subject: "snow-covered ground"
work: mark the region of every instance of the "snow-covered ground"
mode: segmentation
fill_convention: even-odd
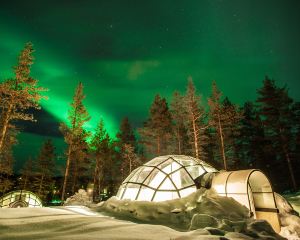
[[[298,193],[284,195],[284,196],[293,207],[293,209],[299,213],[300,213],[300,192],[296,192]]]
[[[38,208],[0,209],[0,239],[69,239],[81,239],[85,240],[94,239],[110,239],[114,240],[123,239],[155,239],[160,240],[187,239],[230,239],[234,240],[243,239],[282,239],[281,235],[277,235],[265,221],[249,219],[247,210],[232,199],[217,196],[208,191],[200,190],[186,198],[158,203],[129,201],[125,200],[120,201],[114,197],[104,203],[89,208],[81,206],[70,206],[47,208]],[[281,220],[284,224],[282,234],[292,240],[300,239],[296,236],[300,230],[300,218],[296,216],[290,205],[278,195],[277,200],[279,207]],[[293,198],[295,206],[299,205],[299,198]]]
[[[213,236],[206,230],[199,230],[188,232],[180,232],[164,226],[159,225],[141,224],[137,224],[132,222],[116,219],[102,215],[98,213],[92,212],[87,208],[78,206],[79,207],[43,208],[2,209],[0,209],[0,239],[6,240],[21,239],[27,240],[40,239],[60,239],[67,240],[78,239],[82,240],[99,239],[109,239],[113,240],[122,239],[130,239],[151,240],[155,239],[159,240],[184,239],[220,239],[220,236]],[[232,235],[238,237],[230,239],[239,239],[239,235]]]

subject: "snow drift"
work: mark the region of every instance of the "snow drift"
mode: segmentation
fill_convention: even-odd
[[[111,198],[105,202],[98,204],[97,210],[102,211],[122,219],[128,219],[132,221],[153,224],[165,225],[180,231],[203,230],[207,231],[211,234],[230,238],[247,239],[251,238],[258,239],[284,239],[274,231],[269,223],[263,220],[255,220],[250,217],[248,209],[240,204],[232,198],[224,197],[217,195],[213,190],[209,190],[202,188],[195,192],[184,198],[160,202],[133,201],[129,200],[120,200],[115,197]]]

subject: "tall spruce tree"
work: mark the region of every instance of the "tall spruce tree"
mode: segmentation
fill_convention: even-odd
[[[91,172],[90,165],[89,148],[88,144],[86,140],[87,136],[89,136],[89,133],[84,130],[83,130],[82,134],[77,137],[74,143],[76,144],[77,148],[75,152],[73,160],[70,167],[71,177],[70,176],[71,186],[71,193],[75,193],[77,189],[84,187],[82,186],[87,186],[90,180]]]
[[[234,170],[237,170],[242,168],[242,161],[239,156],[239,152],[241,141],[240,143],[241,131],[241,120],[243,117],[243,115],[240,109],[230,101],[228,97],[225,97],[222,103],[222,108],[223,120],[222,118],[223,129],[224,135],[226,139],[226,144],[224,144],[226,157],[227,157],[227,162],[229,167]]]
[[[131,144],[127,144],[125,143],[122,147],[122,153],[123,161],[121,167],[122,176],[122,180],[124,180],[126,175],[127,177],[131,172],[134,169],[141,165],[141,162],[138,157],[134,150],[134,148]]]
[[[160,155],[168,152],[168,148],[170,147],[170,143],[172,128],[172,121],[171,116],[166,99],[159,96],[161,95],[156,95],[152,104],[150,108],[150,115],[148,119],[144,124],[144,127],[139,129],[139,132],[141,136],[141,142],[144,146],[147,152],[148,153],[154,155]]]
[[[45,98],[41,95],[41,91],[45,91],[46,90],[38,86],[38,81],[30,76],[30,69],[33,62],[33,58],[32,54],[34,50],[31,43],[27,43],[24,48],[21,52],[18,59],[18,64],[14,67],[15,77],[11,79],[6,80],[0,83],[0,151],[0,155],[2,154],[5,141],[7,135],[10,129],[14,128],[14,120],[25,120],[34,121],[34,115],[26,113],[26,110],[33,108],[38,109],[40,108],[39,103],[42,98]]]
[[[261,169],[265,171],[265,166],[266,167],[268,159],[266,157],[264,148],[265,144],[264,132],[262,123],[258,115],[257,110],[252,102],[246,102],[243,107],[243,117],[241,121],[241,133],[239,137],[240,141],[239,148],[239,157],[243,162],[244,168],[256,168]]]
[[[207,126],[205,123],[206,114],[203,105],[201,105],[201,96],[197,95],[195,86],[193,82],[192,78],[189,78],[185,98],[186,109],[188,117],[186,123],[187,121],[188,130],[192,144],[194,152],[194,156],[198,159],[203,160],[206,158],[206,152],[204,151],[204,147],[206,143],[207,137],[205,133]]]
[[[60,129],[64,136],[65,141],[68,146],[66,153],[66,167],[64,176],[64,180],[62,190],[62,195],[61,197],[64,201],[67,185],[69,179],[70,169],[71,164],[76,167],[78,159],[78,155],[82,154],[85,149],[85,145],[85,141],[88,136],[88,132],[84,131],[83,127],[85,123],[89,121],[90,117],[84,105],[83,106],[83,101],[85,97],[83,93],[83,84],[80,82],[77,87],[73,98],[73,102],[71,103],[71,107],[68,113],[69,126],[64,123],[61,124]],[[73,181],[74,184],[74,178]]]
[[[235,137],[237,133],[237,125],[241,119],[241,114],[238,110],[236,106],[230,102],[226,97],[223,102],[221,98],[222,94],[218,88],[215,81],[214,81],[212,85],[212,94],[208,100],[209,110],[209,124],[212,132],[215,136],[215,142],[218,143],[216,146],[219,150],[224,169],[227,170],[229,166],[229,160],[234,161],[233,157],[235,153],[234,149],[234,145]],[[228,154],[229,159],[226,158]]]
[[[133,131],[132,127],[129,121],[128,117],[124,117],[121,122],[119,131],[116,136],[117,136],[117,139],[119,143],[120,141],[120,145],[127,144],[129,144],[133,146],[134,147],[136,147],[136,138]]]
[[[0,154],[0,193],[4,193],[12,189],[14,183],[13,178],[13,165],[14,161],[13,152],[13,146],[17,143],[17,139],[16,138],[17,132],[15,128],[11,126],[9,130],[7,132],[4,143],[2,149],[2,154]]]
[[[300,102],[295,102],[293,107],[294,117],[294,130],[293,128],[294,137],[293,156],[292,154],[294,172],[295,176],[299,176],[300,174]],[[298,179],[297,185],[298,187],[300,183]]]
[[[44,200],[46,200],[47,196],[52,190],[54,182],[53,178],[55,173],[55,160],[56,156],[55,152],[55,148],[53,144],[51,139],[47,139],[42,146],[36,162],[36,169],[33,182],[32,181],[33,185],[34,192],[38,194],[38,196]]]
[[[172,99],[170,105],[170,112],[172,117],[175,140],[175,143],[174,152],[177,152],[177,154],[190,154],[190,148],[188,142],[188,136],[187,121],[188,113],[185,102],[185,97],[181,95],[177,90],[173,94]]]
[[[127,117],[123,118],[120,125],[120,129],[117,135],[116,143],[118,151],[118,157],[120,160],[118,163],[119,167],[121,170],[121,177],[120,181],[124,180],[125,177],[130,173],[133,168],[137,167],[137,145],[136,138],[134,134],[133,130]]]
[[[24,164],[20,172],[21,173],[21,177],[18,180],[18,185],[21,190],[28,190],[33,191],[32,184],[34,177],[34,163],[31,157],[24,163]]]
[[[276,86],[274,81],[266,77],[263,83],[263,87],[257,90],[259,97],[258,95],[257,101],[259,108],[259,113],[264,126],[265,136],[269,143],[269,149],[274,153],[276,157],[273,162],[273,170],[277,169],[278,172],[280,168],[283,176],[286,168],[282,167],[286,164],[288,172],[292,187],[295,191],[297,185],[293,168],[292,157],[292,145],[293,113],[292,109],[293,105],[293,100],[289,97],[288,92],[286,87],[281,88]]]
[[[97,126],[94,134],[91,141],[91,147],[92,155],[94,159],[94,167],[95,165],[93,177],[94,190],[93,195],[94,201],[99,201],[100,199],[100,195],[104,188],[104,177],[105,173],[104,171],[105,169],[104,164],[105,166],[105,161],[107,158],[106,154],[109,152],[108,147],[109,149],[109,145],[110,139],[108,135],[104,126],[104,122],[101,118]]]

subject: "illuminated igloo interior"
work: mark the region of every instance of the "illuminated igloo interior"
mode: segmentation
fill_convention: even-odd
[[[35,194],[29,191],[23,190],[16,190],[18,191],[13,191],[6,194],[0,198],[0,208],[10,208],[29,207],[42,207],[42,202],[40,198]]]
[[[207,173],[217,172],[217,170],[208,164],[195,158],[181,155],[169,155],[157,157],[146,163],[142,166],[132,171],[130,175],[125,179],[119,189],[117,196],[120,199],[126,199],[144,201],[153,201],[157,202],[162,201],[180,198],[184,197],[196,191],[198,185],[197,181]]]

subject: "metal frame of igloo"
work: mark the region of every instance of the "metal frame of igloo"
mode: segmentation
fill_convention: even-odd
[[[120,199],[126,199],[144,201],[161,201],[174,199],[184,197],[196,191],[197,187],[197,183],[195,180],[201,176],[209,172],[216,172],[218,171],[208,164],[204,162],[194,158],[182,155],[169,155],[157,157],[146,163],[142,166],[132,171],[132,172],[123,182],[119,189],[117,196]]]

